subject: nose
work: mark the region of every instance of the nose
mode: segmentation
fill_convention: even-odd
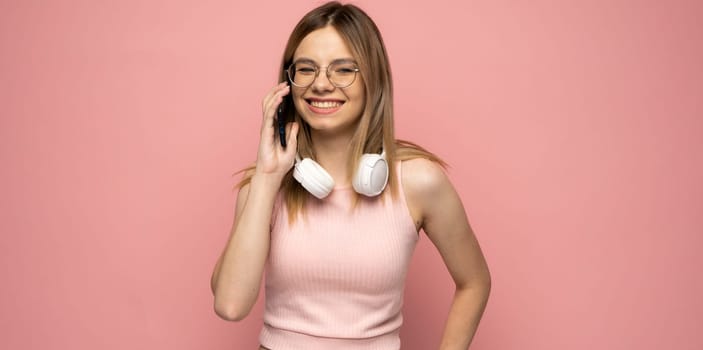
[[[331,91],[335,89],[335,87],[329,79],[327,71],[328,67],[320,67],[317,75],[311,85],[314,91]]]

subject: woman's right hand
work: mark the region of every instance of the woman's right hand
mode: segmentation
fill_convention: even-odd
[[[283,97],[290,93],[290,88],[285,82],[277,85],[265,96],[262,102],[263,118],[261,130],[260,141],[256,165],[256,175],[273,176],[281,180],[294,164],[297,147],[297,134],[299,127],[298,123],[294,122],[287,122],[286,129],[287,146],[285,149],[281,146],[277,129],[274,118],[278,107],[283,100]]]

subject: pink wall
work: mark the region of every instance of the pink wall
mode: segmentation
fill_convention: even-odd
[[[565,349],[703,349],[703,283],[700,272],[703,225],[703,27],[700,21],[703,6],[698,1],[498,1],[391,3],[367,0],[357,2],[377,20],[389,49],[397,90],[397,134],[434,150],[453,166],[450,172],[487,256],[494,280],[492,296],[472,349],[560,350]],[[227,238],[235,200],[230,174],[254,159],[260,118],[260,100],[275,80],[275,69],[288,34],[299,17],[319,3],[210,1],[6,1],[0,2],[0,234],[0,349],[256,349],[262,304],[242,323],[222,322],[213,312],[209,281],[211,269]],[[408,279],[403,338],[405,350],[437,349],[453,286],[435,248],[422,236]]]

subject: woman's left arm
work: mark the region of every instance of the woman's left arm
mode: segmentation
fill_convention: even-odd
[[[490,274],[484,257],[477,240],[470,226],[461,200],[441,167],[435,163],[424,159],[414,159],[403,162],[403,183],[409,203],[413,205],[422,221],[422,228],[438,250],[456,286],[455,292],[441,341],[440,350],[466,350],[471,343],[488,300],[491,284]]]

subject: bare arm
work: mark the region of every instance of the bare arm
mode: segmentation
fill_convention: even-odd
[[[224,250],[214,268],[211,280],[211,287],[214,297],[214,308],[217,315],[226,320],[239,321],[247,316],[257,299],[270,244],[270,224],[274,202],[283,177],[293,164],[297,144],[296,135],[299,127],[294,123],[287,125],[288,147],[284,150],[277,141],[273,125],[273,115],[283,96],[288,93],[288,89],[279,84],[263,100],[264,119],[262,123],[261,138],[256,168],[250,183],[241,188],[237,200],[234,219],[229,239]]]
[[[445,326],[440,347],[441,350],[465,350],[471,343],[486,305],[490,291],[491,282],[489,270],[477,240],[470,226],[460,199],[446,175],[438,165],[425,159],[414,159],[403,163],[403,186],[407,188],[408,200],[417,208],[421,218],[424,231],[437,248],[456,286],[454,297]]]

